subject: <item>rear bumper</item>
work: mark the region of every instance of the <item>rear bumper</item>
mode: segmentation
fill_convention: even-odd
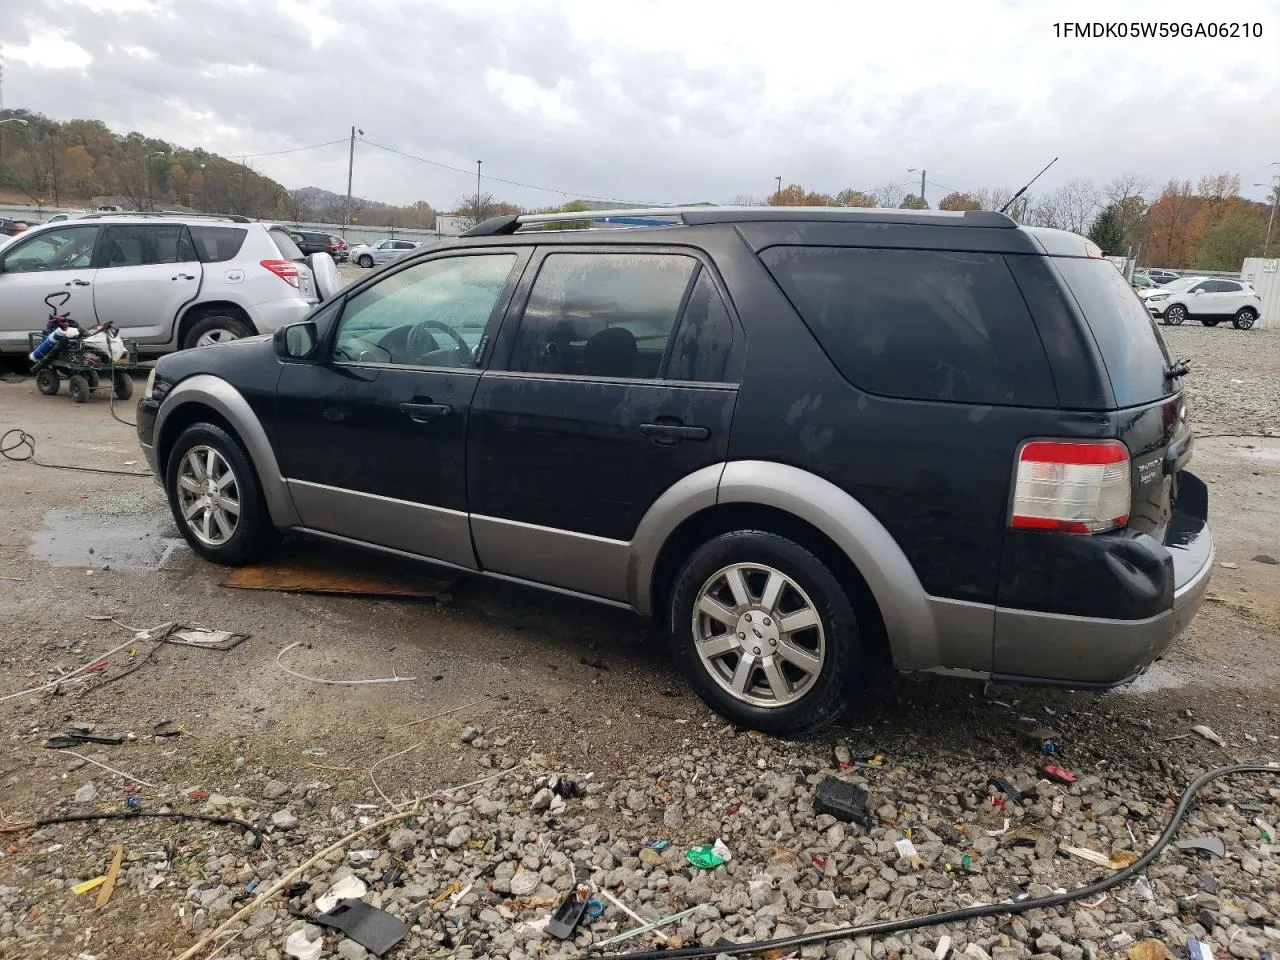
[[[273,333],[279,328],[301,320],[314,308],[315,302],[302,297],[292,297],[260,303],[250,309],[259,334]]]

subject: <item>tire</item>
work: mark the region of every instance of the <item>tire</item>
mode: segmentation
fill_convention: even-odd
[[[1206,318],[1201,320],[1203,326],[1211,328],[1215,327],[1219,324],[1220,320],[1218,319],[1210,319]]]
[[[90,370],[85,375],[91,392],[96,391],[100,385],[100,377],[96,371]]]
[[[1173,325],[1180,325],[1186,320],[1188,315],[1185,307],[1179,304],[1175,304],[1166,309],[1164,316],[1166,324]]]
[[[261,555],[277,538],[253,464],[237,439],[220,426],[205,422],[198,422],[187,427],[177,438],[170,452],[165,469],[165,489],[175,524],[193,550],[207,560],[230,566],[242,565]],[[192,490],[191,483],[203,486],[208,477],[209,454],[214,454],[214,482],[230,472],[232,480],[219,485],[217,493],[224,500],[209,500],[209,490]],[[229,510],[227,501],[238,504],[237,511]],[[192,519],[188,521],[186,511],[192,511]]]
[[[676,579],[666,619],[674,656],[698,694],[720,715],[738,725],[781,736],[807,736],[824,729],[842,717],[864,672],[864,646],[853,606],[833,573],[813,554],[795,542],[769,532],[750,530],[725,533],[700,546],[685,562]],[[734,594],[729,577],[739,571],[750,602],[728,609]],[[726,641],[730,646],[704,657],[694,633]],[[814,626],[788,632],[779,628],[788,616],[797,614],[814,618]],[[717,597],[726,599],[719,607],[737,622],[731,624],[697,609]],[[772,605],[764,598],[775,576],[785,582]],[[744,656],[752,657],[745,677],[738,678]],[[794,661],[805,651],[812,658],[801,667]]]
[[[356,261],[359,266],[365,268],[371,268],[375,265],[372,257],[368,255],[362,255]]]
[[[1233,324],[1236,329],[1245,330],[1251,329],[1257,319],[1258,315],[1254,309],[1249,307],[1245,307],[1237,311],[1233,320]]]
[[[134,384],[131,376],[128,373],[116,372],[113,378],[113,392],[114,396],[117,400],[126,401],[132,397],[134,390]]]
[[[89,382],[84,375],[77,373],[71,375],[68,379],[68,386],[71,399],[76,403],[85,403],[91,392]]]
[[[61,381],[58,375],[53,369],[47,367],[42,369],[37,373],[36,380],[37,388],[41,394],[48,396],[52,396],[57,394],[60,387]]]
[[[253,328],[240,317],[220,311],[213,311],[203,315],[186,331],[181,348],[186,349],[239,339],[255,335]]]

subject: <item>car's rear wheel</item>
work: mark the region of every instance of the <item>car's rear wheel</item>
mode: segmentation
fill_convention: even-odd
[[[357,260],[358,265],[364,268],[370,268],[374,266],[374,261],[372,257],[368,255],[361,255]]]
[[[716,711],[734,723],[782,736],[804,736],[830,726],[848,707],[850,695],[864,672],[864,648],[853,606],[833,573],[810,551],[789,539],[764,531],[747,530],[720,534],[694,551],[676,577],[667,620],[675,655],[696,691]]]
[[[1250,329],[1256,321],[1258,316],[1257,311],[1249,307],[1245,307],[1237,311],[1233,320],[1233,324],[1237,329],[1246,330]]]
[[[242,565],[262,553],[274,540],[276,536],[252,462],[237,440],[219,425],[198,421],[186,428],[175,441],[167,460],[165,486],[175,523],[191,547],[204,558],[226,565]]]
[[[205,346],[240,339],[254,335],[254,331],[244,319],[229,313],[214,310],[204,314],[186,331],[181,348],[188,349],[199,346]]]
[[[1187,318],[1187,312],[1185,307],[1176,304],[1171,306],[1166,310],[1164,318],[1167,324],[1174,325],[1181,325]]]

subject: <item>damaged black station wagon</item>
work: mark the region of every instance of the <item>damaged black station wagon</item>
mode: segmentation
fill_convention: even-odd
[[[780,734],[806,734],[832,722],[853,703],[871,655],[885,650],[900,671],[1101,688],[1129,681],[1160,655],[1193,616],[1207,587],[1213,556],[1205,485],[1186,470],[1192,443],[1180,384],[1187,366],[1172,362],[1157,330],[1119,271],[1079,235],[1021,226],[995,212],[701,207],[497,218],[448,243],[422,249],[355,283],[278,333],[162,357],[139,405],[138,435],[185,538],[204,558],[233,565],[253,559],[280,531],[317,536],[631,608],[659,622],[695,689],[731,721]]]

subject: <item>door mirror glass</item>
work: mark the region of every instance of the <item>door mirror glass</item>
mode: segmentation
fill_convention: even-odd
[[[276,352],[280,357],[297,360],[307,359],[314,351],[319,341],[317,325],[312,321],[305,321],[280,328],[275,332],[273,340]]]

